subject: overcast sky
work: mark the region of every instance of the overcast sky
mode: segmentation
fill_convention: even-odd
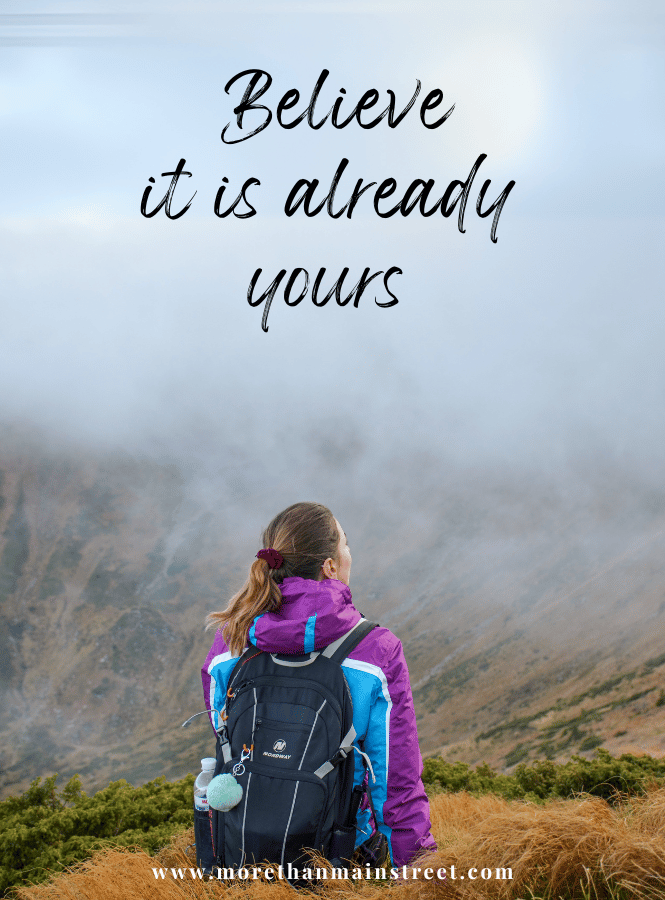
[[[664,13],[662,3],[564,2],[292,2],[96,4],[3,2],[0,20],[0,108],[2,116],[0,418],[45,426],[66,438],[175,455],[245,438],[256,457],[287,452],[275,435],[292,425],[294,434],[324,425],[341,433],[351,420],[372,437],[369,453],[426,445],[458,458],[548,467],[582,454],[597,453],[639,470],[663,464],[665,378],[663,273]],[[343,206],[357,181],[397,180],[397,200],[415,178],[435,179],[434,201],[454,179],[464,180],[480,153],[487,154],[470,192],[462,235],[455,215],[377,217],[369,189],[351,217],[284,215],[284,200],[298,178],[319,178],[321,200],[342,157],[350,160],[336,195]],[[263,333],[260,309],[247,305],[247,285],[260,266],[262,291],[279,270],[301,266],[313,277],[325,266],[325,291],[346,265],[350,288],[364,270],[402,269],[389,283],[398,305],[380,308],[389,298],[377,277],[356,307],[314,307],[309,296],[292,309],[277,292]],[[400,110],[422,81],[421,96],[399,127],[334,127],[281,129],[274,115],[279,98],[292,87],[302,94],[289,119],[304,109],[322,69],[329,69],[316,111],[327,112],[345,88],[342,112],[350,111],[365,90],[376,88],[382,110],[392,89]],[[248,80],[223,90],[233,75],[253,67],[269,72],[274,81],[262,99],[274,118],[261,134],[228,147],[219,139]],[[173,205],[178,209],[197,191],[189,211],[177,220],[141,217],[139,206],[150,176],[160,197],[180,157],[192,175],[179,183]],[[247,192],[258,214],[246,219],[215,217],[212,203],[224,176],[232,198],[250,176],[261,180]],[[489,219],[476,216],[475,203],[484,179],[491,179],[485,207],[514,179],[492,244]],[[426,130],[420,122],[419,103],[435,87],[444,93],[440,109],[456,108],[441,128]],[[257,111],[245,118],[245,132],[261,119]]]

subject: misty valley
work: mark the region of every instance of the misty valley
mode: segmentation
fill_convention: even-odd
[[[580,471],[585,491],[573,490],[575,478],[534,477],[527,482],[506,471],[448,465],[444,480],[439,456],[422,449],[375,469],[358,432],[344,436],[347,463],[336,497],[354,553],[353,597],[364,614],[395,632],[403,643],[411,677],[422,753],[473,765],[485,761],[500,771],[537,759],[568,760],[573,753],[665,752],[664,629],[665,495],[661,488],[616,470],[592,476]],[[58,771],[63,779],[79,772],[88,790],[122,777],[139,784],[161,775],[181,779],[211,750],[212,734],[203,720],[183,733],[178,725],[203,706],[199,672],[212,638],[202,627],[207,613],[224,605],[245,575],[261,529],[251,510],[261,509],[263,483],[244,474],[262,470],[245,445],[233,450],[216,447],[214,469],[198,455],[195,469],[140,453],[46,448],[41,438],[4,426],[0,442],[0,711],[2,794],[24,789],[33,778]],[[320,495],[324,474],[334,465],[335,427],[317,434],[318,450],[300,470],[298,485],[284,483],[284,497]],[[295,434],[284,442],[286,455],[308,438]]]

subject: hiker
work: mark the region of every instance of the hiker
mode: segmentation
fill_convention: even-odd
[[[202,671],[203,691],[214,729],[226,715],[227,691],[235,697],[234,688],[228,689],[231,672],[240,670],[239,659],[246,649],[270,660],[269,654],[302,655],[324,650],[361,622],[362,616],[354,606],[349,586],[351,555],[345,533],[329,509],[319,503],[295,503],[275,517],[263,534],[263,547],[252,564],[247,582],[223,611],[209,614],[207,624],[218,629]],[[388,850],[393,867],[407,864],[421,851],[437,849],[430,831],[429,804],[421,781],[422,765],[408,671],[400,641],[386,628],[370,626],[370,630],[344,660],[341,669],[351,694],[354,737],[349,756],[356,758],[352,776],[359,796],[362,782],[368,788],[355,818],[355,845],[368,860],[376,861],[379,841]],[[291,737],[297,725],[286,726],[283,735],[275,725],[268,750],[263,749],[264,764],[288,757],[283,737]],[[264,797],[264,809],[269,810],[273,797]]]

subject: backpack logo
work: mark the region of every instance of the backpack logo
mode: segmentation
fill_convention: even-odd
[[[279,739],[273,743],[273,752],[263,751],[263,756],[269,757],[277,759],[282,759],[286,760],[291,759],[291,754],[287,754],[283,752],[286,748],[286,741],[282,739]]]

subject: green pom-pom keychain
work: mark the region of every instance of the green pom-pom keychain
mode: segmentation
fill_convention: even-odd
[[[242,798],[243,792],[242,786],[238,783],[232,774],[227,773],[215,776],[208,785],[207,790],[207,795],[209,806],[219,811],[226,812],[236,806]]]
[[[244,762],[250,757],[253,746],[249,748],[243,745],[240,761],[233,766],[233,774],[226,773],[215,776],[207,786],[207,795],[209,806],[219,811],[227,812],[239,803],[243,795],[243,789],[234,776],[243,775],[245,770]]]

